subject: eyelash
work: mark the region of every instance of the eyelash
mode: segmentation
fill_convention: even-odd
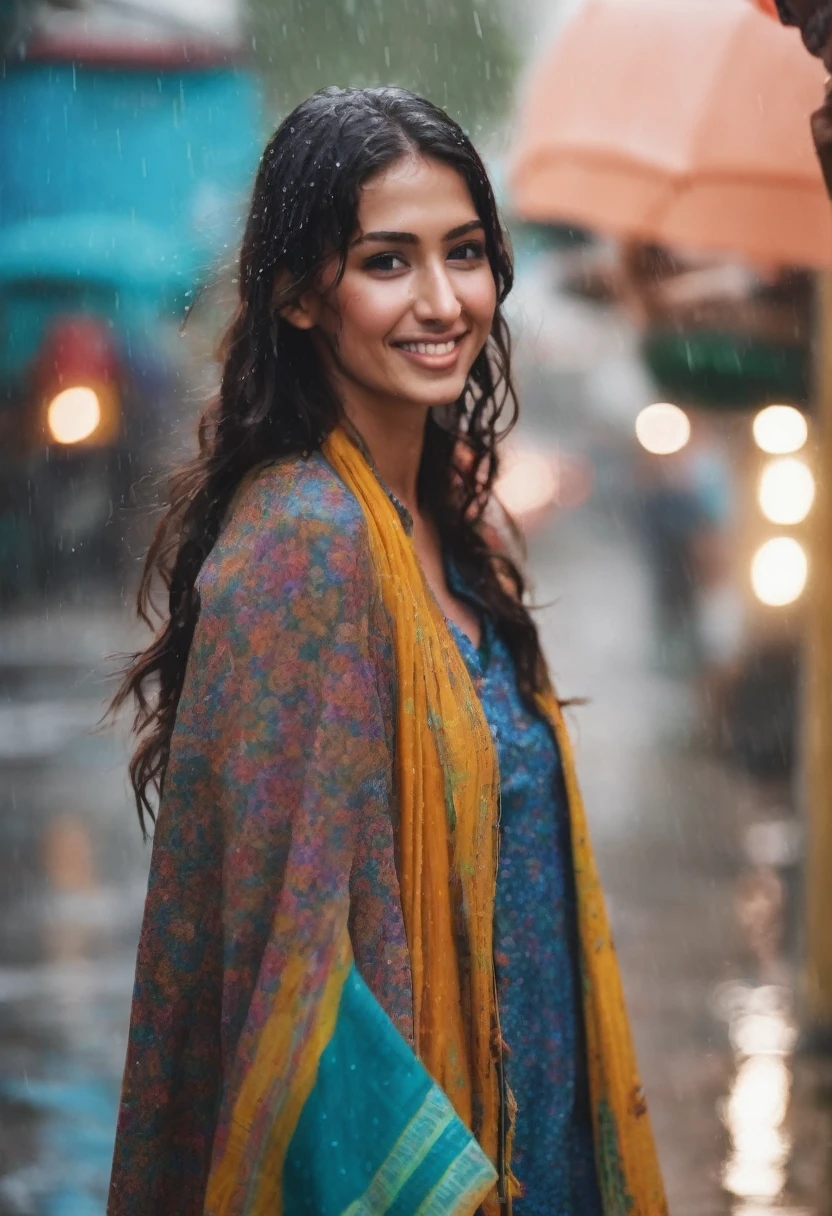
[[[476,261],[481,259],[485,256],[484,243],[477,241],[467,241],[451,250],[448,255],[449,259],[457,261]],[[381,264],[386,260],[394,259],[402,262],[406,265],[402,254],[393,251],[375,255],[367,260],[364,264],[364,269],[391,273],[399,268]],[[453,255],[463,251],[471,250],[471,256],[463,258],[453,258]]]
[[[485,256],[484,242],[473,240],[465,242],[451,251],[452,254],[457,253],[461,250],[472,250],[472,257],[461,260],[478,260]]]

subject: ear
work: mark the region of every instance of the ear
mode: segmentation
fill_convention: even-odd
[[[272,302],[275,310],[282,319],[298,329],[311,330],[318,325],[322,303],[319,294],[311,289],[298,296],[292,293],[293,281],[288,270],[284,269],[277,274],[272,295]]]

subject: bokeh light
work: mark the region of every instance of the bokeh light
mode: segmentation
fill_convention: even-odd
[[[758,490],[758,500],[761,511],[771,522],[781,525],[795,525],[805,519],[811,509],[815,495],[815,480],[811,470],[803,460],[793,457],[785,457],[768,462],[761,474]]]
[[[766,542],[757,550],[752,561],[751,576],[754,593],[761,602],[769,606],[785,606],[797,600],[804,590],[808,572],[808,563],[805,551],[798,541],[790,537],[776,537]]]
[[[525,516],[545,508],[558,497],[558,480],[555,466],[552,460],[541,454],[526,450],[517,454],[500,475],[495,488],[496,495],[508,512],[516,519],[520,520]]]
[[[95,431],[101,421],[101,411],[98,397],[94,390],[88,387],[77,386],[63,390],[49,404],[47,416],[49,430],[53,439],[58,443],[69,445],[80,442],[90,437]]]
[[[796,408],[786,405],[771,405],[763,409],[755,416],[753,424],[753,433],[755,441],[762,450],[769,454],[780,455],[796,452],[804,446],[808,435],[808,426],[805,416]]]
[[[661,402],[645,407],[638,415],[635,425],[636,435],[639,442],[648,452],[657,455],[668,455],[680,451],[687,443],[690,437],[690,422],[684,411],[674,404]]]

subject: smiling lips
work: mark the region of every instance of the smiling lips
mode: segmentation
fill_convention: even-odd
[[[403,354],[427,367],[444,370],[452,366],[456,362],[459,349],[463,340],[467,336],[467,332],[441,342],[429,341],[400,342],[394,344]]]

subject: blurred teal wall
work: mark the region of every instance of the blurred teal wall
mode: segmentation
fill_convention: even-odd
[[[44,328],[55,315],[68,311],[91,312],[110,319],[120,329],[134,327],[139,318],[182,309],[189,294],[235,246],[264,135],[259,81],[251,69],[238,64],[111,66],[107,64],[25,60],[7,63],[0,84],[0,305],[6,321],[6,339],[0,348],[0,378],[16,377],[34,355]]]

